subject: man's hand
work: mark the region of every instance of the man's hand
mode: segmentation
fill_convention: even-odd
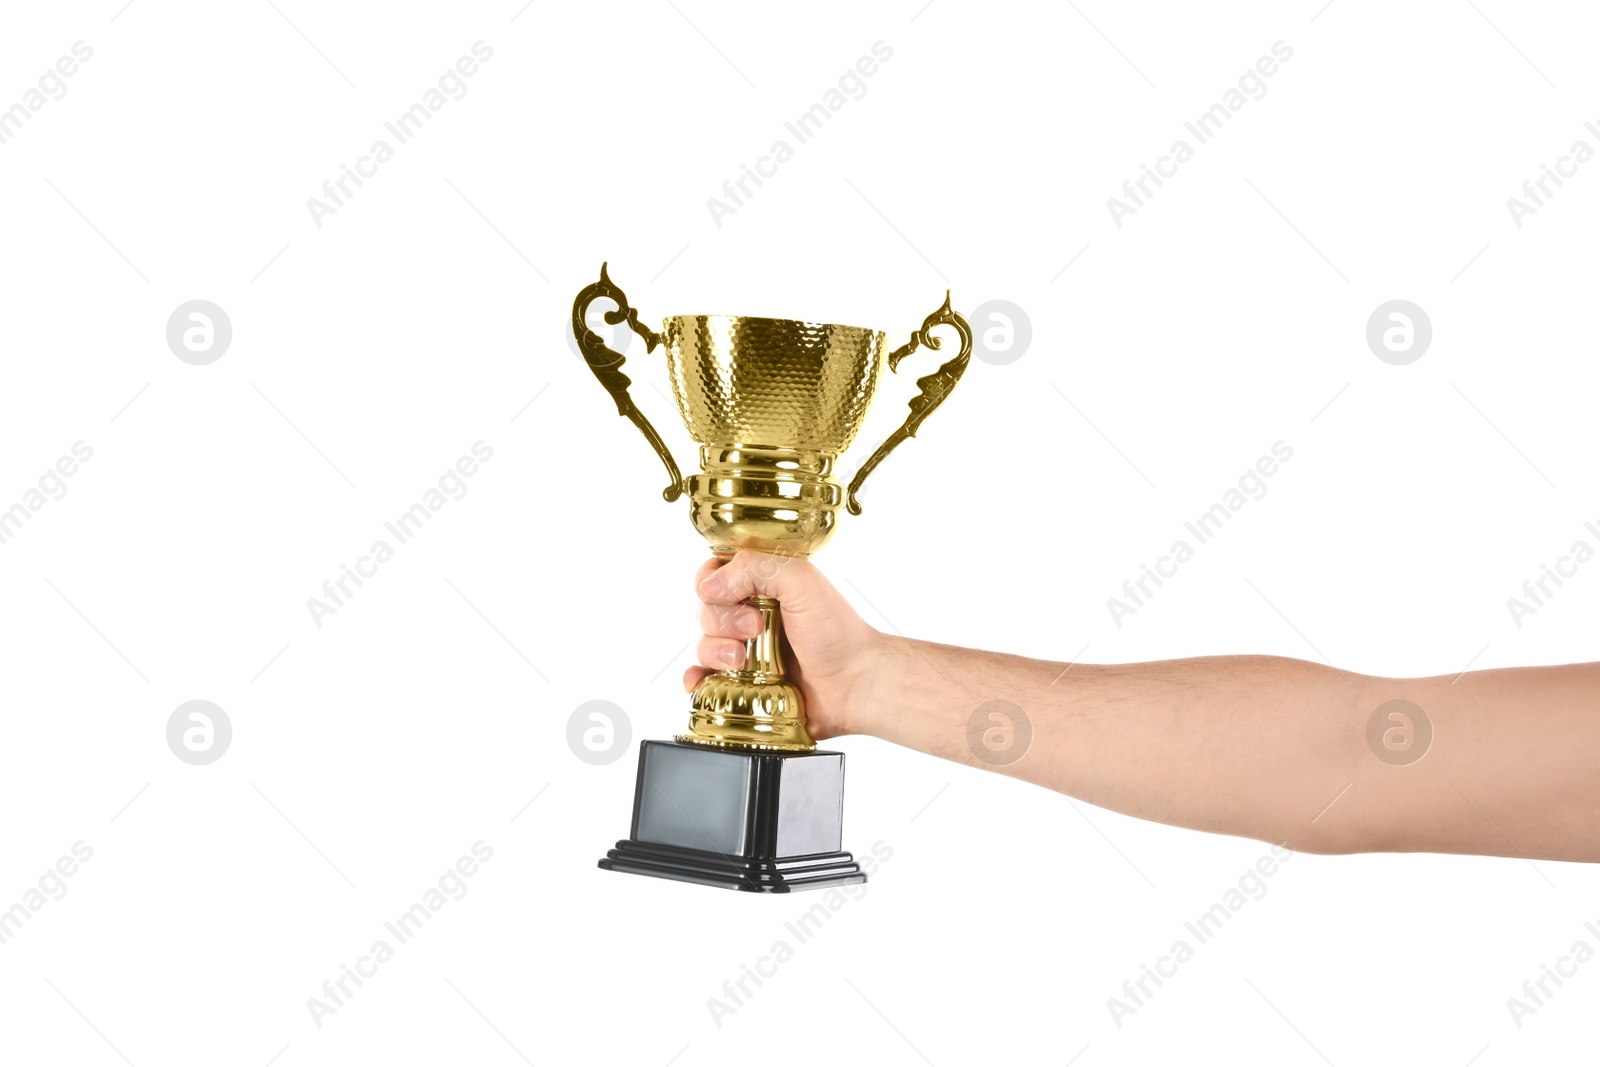
[[[695,578],[703,635],[698,646],[699,666],[688,668],[683,677],[685,689],[691,692],[710,671],[740,667],[745,659],[745,640],[760,632],[760,613],[743,602],[755,594],[779,599],[784,637],[784,666],[789,679],[800,688],[805,701],[807,727],[818,740],[858,731],[857,702],[876,665],[882,636],[860,617],[830,583],[807,560],[742,551],[727,561],[712,558],[701,567]]]
[[[743,551],[724,564],[712,559],[696,575],[703,627],[698,666],[683,676],[690,690],[711,670],[739,666],[759,613],[741,602],[756,593],[779,599],[786,636],[786,668],[806,699],[808,727],[816,738],[859,733],[1041,785],[1124,814],[1214,832],[1247,836],[1308,852],[1430,851],[1600,862],[1600,663],[1491,670],[1409,679],[1372,677],[1278,656],[1224,656],[1119,665],[1050,662],[881,634],[866,624],[818,571],[806,561]],[[1405,762],[1386,759],[1370,735],[1372,720],[1391,701],[1405,701],[1432,724],[1429,746]],[[1005,700],[1030,739],[1009,762],[996,763],[985,749],[983,709],[996,700]]]

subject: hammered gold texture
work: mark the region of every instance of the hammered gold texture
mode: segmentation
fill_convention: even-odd
[[[869,407],[886,358],[887,341],[885,333],[857,327],[740,316],[676,316],[665,321],[669,374],[675,399],[690,435],[701,444],[763,445],[839,455],[852,443]]]

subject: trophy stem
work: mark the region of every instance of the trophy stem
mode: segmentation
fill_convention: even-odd
[[[736,674],[751,681],[762,683],[782,681],[784,677],[781,650],[782,628],[780,606],[776,598],[758,595],[750,598],[745,602],[760,613],[763,625],[760,633],[746,641],[745,665]]]
[[[806,727],[803,700],[798,688],[788,682],[783,669],[781,607],[775,597],[755,596],[745,602],[761,613],[762,632],[746,640],[745,660],[742,668],[708,674],[696,689],[691,700],[692,711],[688,732],[677,736],[677,741],[727,748],[812,752],[817,746]]]

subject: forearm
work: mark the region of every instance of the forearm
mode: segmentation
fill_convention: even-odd
[[[1281,657],[1220,657],[1112,666],[1057,663],[885,637],[854,709],[854,728],[908,747],[1037,783],[1112,810],[1180,826],[1257,838],[1310,852],[1434,851],[1600,860],[1600,715],[1592,711],[1596,666],[1481,672],[1453,678],[1381,679]],[[1385,762],[1368,743],[1368,719],[1390,700],[1408,700],[1423,710],[1434,735],[1426,754],[1410,762]],[[982,733],[1004,724],[973,712],[994,699],[1019,707],[1032,734],[1025,752],[985,750]]]

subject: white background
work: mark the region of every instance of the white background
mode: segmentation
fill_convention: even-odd
[[[0,43],[0,107],[14,104],[79,39],[94,55],[0,150],[5,383],[0,398],[0,508],[16,504],[79,439],[94,455],[0,550],[5,705],[0,908],[15,904],[80,839],[94,854],[0,951],[0,1060],[69,1064],[616,1063],[1156,1063],[1208,1058],[1280,1064],[1572,1062],[1593,1043],[1600,964],[1588,965],[1519,1029],[1505,1001],[1600,922],[1599,873],[1579,865],[1433,856],[1295,857],[1147,1004],[1117,1027],[1106,1005],[1267,851],[1265,845],[1138,823],[1011,780],[849,737],[846,848],[892,847],[869,886],[719,1027],[707,1008],[818,896],[756,897],[598,871],[594,861],[627,832],[637,744],[683,727],[699,542],[651,453],[564,342],[572,298],[605,261],[645,318],[722,311],[858,323],[904,338],[951,288],[958,309],[1004,298],[1032,319],[1031,347],[1005,366],[976,360],[952,400],[878,471],[819,563],[877,627],[1065,661],[1116,662],[1213,653],[1278,653],[1390,676],[1593,659],[1600,565],[1516,627],[1505,602],[1600,519],[1592,489],[1597,162],[1516,227],[1505,202],[1600,119],[1593,13],[1581,5],[1462,2],[1184,5],[897,3],[766,8],[692,0],[615,5],[109,1],[8,11]],[[1295,456],[1156,598],[1118,628],[1105,603],[1280,439]],[[1294,56],[1139,212],[1115,226],[1105,204],[1282,39]],[[418,535],[319,628],[306,605],[480,439],[494,454]],[[305,205],[481,39],[494,58],[320,228]],[[880,40],[894,50],[855,98],[719,228],[705,205]],[[306,1005],[480,839],[494,858],[321,1027]],[[232,319],[232,346],[208,366],[181,363],[166,346],[167,317],[190,299],[214,300]],[[1434,342],[1412,365],[1381,363],[1364,341],[1368,315],[1396,297],[1426,309]],[[224,707],[234,739],[217,763],[190,767],[166,747],[167,717],[192,698]],[[613,700],[631,719],[630,749],[602,767],[580,761],[565,741],[574,708]],[[665,397],[662,364],[633,346],[633,394],[687,466],[695,455]],[[914,373],[888,380],[847,472],[903,417]]]

